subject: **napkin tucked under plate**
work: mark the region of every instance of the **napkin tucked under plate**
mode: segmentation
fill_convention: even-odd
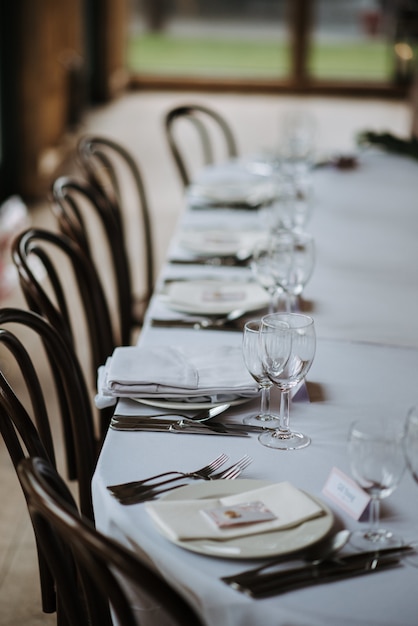
[[[146,503],[146,508],[151,517],[164,533],[174,541],[182,541],[204,539],[228,540],[236,537],[245,536],[294,527],[306,521],[323,515],[324,511],[318,503],[288,482],[281,482],[241,493],[214,499],[202,499],[150,502]],[[255,501],[260,501],[277,517],[273,520],[229,528],[218,528],[201,510],[210,509],[224,505],[231,506]]]
[[[160,346],[151,348],[131,346],[117,347],[99,373],[97,404],[106,398],[131,397],[169,399],[180,401],[190,399],[196,402],[221,402],[240,397],[255,397],[259,392],[258,386],[246,369],[240,347],[224,346],[210,348],[176,347]]]

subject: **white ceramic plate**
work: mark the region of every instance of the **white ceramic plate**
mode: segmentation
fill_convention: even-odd
[[[187,550],[210,556],[238,559],[259,558],[265,558],[293,552],[309,547],[323,538],[332,527],[334,519],[331,510],[321,501],[311,495],[309,496],[324,509],[324,515],[287,530],[280,530],[221,541],[206,539],[182,541],[173,541],[177,545]],[[221,497],[261,487],[272,483],[267,481],[244,479],[238,479],[231,481],[216,481],[189,485],[164,495],[163,499],[171,501],[194,498],[200,499]]]
[[[265,234],[252,231],[233,231],[226,229],[220,229],[216,230],[186,230],[181,233],[179,243],[183,248],[201,255],[215,255],[219,256],[226,255],[233,255],[242,252],[250,254],[256,242],[265,238]]]
[[[256,283],[245,283],[241,281],[191,280],[170,283],[167,288],[167,294],[165,298],[165,303],[169,307],[180,312],[213,315],[223,315],[235,310],[252,311],[268,306],[269,302],[269,297],[265,290]]]
[[[202,402],[178,401],[151,399],[136,398],[134,397],[130,399],[145,405],[172,410],[193,410],[208,409],[216,407],[226,403],[230,404],[232,406],[237,406],[255,399],[253,398],[237,398],[234,396],[235,399],[229,400],[225,399],[221,402]]]

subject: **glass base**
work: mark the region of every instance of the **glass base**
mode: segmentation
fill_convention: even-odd
[[[280,421],[278,416],[272,415],[267,415],[256,414],[245,417],[243,420],[243,424],[250,425],[259,426],[268,429],[276,429],[280,425]]]
[[[311,444],[311,439],[307,436],[301,433],[297,432],[274,430],[276,431],[261,433],[258,438],[262,445],[272,448],[282,450],[295,450],[304,448]]]
[[[353,532],[350,537],[349,543],[354,547],[360,550],[371,550],[375,549],[377,550],[388,547],[400,546],[404,543],[401,537],[397,536],[396,534],[389,530],[381,528],[376,529],[368,529],[366,530]]]

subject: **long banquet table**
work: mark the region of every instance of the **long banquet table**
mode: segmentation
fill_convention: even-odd
[[[310,399],[294,400],[291,410],[291,422],[313,439],[309,448],[285,453],[261,446],[255,433],[247,438],[108,431],[92,483],[97,528],[143,554],[197,608],[206,624],[228,626],[321,626],[328,624],[367,626],[417,625],[418,621],[418,569],[404,562],[400,567],[338,582],[319,585],[261,600],[252,599],[220,582],[220,577],[245,569],[255,561],[226,554],[225,558],[194,553],[167,540],[157,531],[143,505],[122,506],[113,499],[105,486],[173,469],[188,471],[225,451],[232,461],[246,453],[254,459],[241,477],[276,482],[287,480],[320,499],[334,512],[335,526],[356,529],[366,525],[353,519],[322,492],[332,467],[350,475],[347,453],[347,431],[353,419],[388,411],[397,420],[403,420],[409,407],[418,402],[418,247],[416,243],[418,228],[418,164],[410,160],[373,151],[363,154],[358,169],[343,172],[332,168],[318,169],[314,175],[314,208],[309,230],[316,236],[317,266],[304,294],[304,303],[314,318],[318,337],[315,359],[306,381]],[[165,264],[140,339],[141,346],[192,345],[199,347],[241,343],[241,332],[152,327],[149,320],[164,310],[164,302],[158,295],[165,279],[210,276],[247,279],[249,268]],[[418,486],[407,471],[395,492],[381,504],[382,523],[392,529],[406,541],[418,538]],[[195,226],[259,228],[257,214],[248,210],[186,210],[179,223],[179,229]],[[258,405],[258,400],[229,409],[227,419],[239,421]],[[120,410],[132,411],[132,402],[120,402]],[[177,254],[176,235],[167,258]],[[135,412],[149,410],[134,402]],[[272,398],[277,411],[277,395]]]

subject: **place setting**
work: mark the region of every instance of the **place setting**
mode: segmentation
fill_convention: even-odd
[[[272,201],[276,192],[274,184],[264,176],[250,171],[237,159],[219,165],[210,165],[200,171],[198,179],[192,182],[186,190],[185,199],[189,209],[233,209],[256,210]]]
[[[229,278],[202,277],[194,279],[190,277],[189,279],[171,280],[166,283],[152,304],[149,314],[151,326],[215,330],[242,331],[243,323],[245,317],[257,311],[264,310],[269,306],[269,297],[266,292],[258,283],[233,277]]]
[[[191,265],[207,265],[217,267],[246,267],[250,262],[254,245],[259,241],[265,239],[266,235],[262,229],[232,229],[219,226],[208,225],[204,226],[187,227],[181,230],[171,249],[169,260],[170,264]]]
[[[96,406],[101,407],[118,405],[110,423],[111,429],[128,432],[143,431],[167,432],[173,434],[190,434],[247,437],[252,433],[259,433],[263,428],[244,425],[235,419],[222,419],[229,410],[257,399],[259,394],[258,384],[247,371],[243,360],[241,346],[222,345],[202,350],[198,347],[167,346],[150,348],[130,346],[116,348],[99,372]],[[228,367],[221,366],[228,363]]]

